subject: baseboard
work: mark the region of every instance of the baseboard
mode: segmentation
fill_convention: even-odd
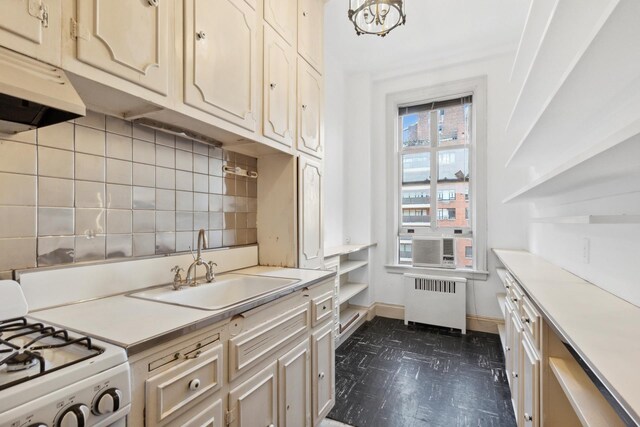
[[[394,304],[378,303],[374,303],[368,307],[360,307],[368,310],[367,315],[367,320],[370,320],[377,316],[394,319],[404,320],[404,306]],[[483,316],[471,315],[467,315],[466,319],[467,329],[470,330],[489,333],[498,334],[498,325],[504,324],[504,319]]]

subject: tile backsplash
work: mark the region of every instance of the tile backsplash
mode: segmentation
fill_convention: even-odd
[[[105,115],[89,112],[85,118],[12,136],[0,136],[0,274],[6,277],[8,270],[108,259],[180,252],[196,247],[198,229],[208,230],[209,248],[257,243],[257,179],[224,173],[222,166],[226,164],[257,172],[257,160],[196,141],[178,137]]]

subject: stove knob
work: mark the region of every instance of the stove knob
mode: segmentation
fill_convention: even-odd
[[[115,388],[110,388],[100,395],[96,401],[94,405],[93,412],[97,415],[103,415],[118,411],[120,409],[122,397],[122,392]]]
[[[59,419],[57,423],[57,427],[85,427],[85,424],[90,414],[89,408],[83,404],[77,404],[70,407],[65,411]]]

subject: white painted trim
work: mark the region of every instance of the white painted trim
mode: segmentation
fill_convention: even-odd
[[[432,86],[388,94],[386,100],[386,141],[395,141],[398,134],[398,106],[427,101],[433,99],[441,99],[467,93],[473,93],[472,114],[472,133],[474,140],[470,147],[471,156],[470,173],[472,177],[470,188],[471,202],[470,200],[472,227],[474,234],[474,252],[475,268],[479,270],[487,270],[487,209],[486,205],[487,193],[487,171],[486,162],[487,140],[487,76],[479,76],[473,78],[465,79]],[[387,263],[393,265],[396,261],[396,240],[399,221],[399,177],[398,154],[396,144],[387,144],[387,183],[387,215],[392,221],[387,228],[387,242],[386,255]]]
[[[473,315],[466,315],[466,326],[468,330],[498,334],[498,326],[504,324],[504,320],[505,319]],[[382,317],[401,320],[404,320],[404,306],[400,305],[381,303],[377,302],[369,306],[368,309],[367,320],[370,320],[377,316]],[[367,309],[366,307],[362,307],[360,308]]]

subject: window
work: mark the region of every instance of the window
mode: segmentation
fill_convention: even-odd
[[[411,264],[411,240],[413,235],[453,235],[453,230],[457,230],[456,235],[457,268],[473,268],[472,226],[469,207],[474,197],[470,197],[472,140],[470,130],[472,95],[434,102],[427,102],[398,108],[399,131],[397,144],[400,175],[399,183],[400,215],[398,238],[398,262]],[[432,221],[432,210],[436,214]]]

